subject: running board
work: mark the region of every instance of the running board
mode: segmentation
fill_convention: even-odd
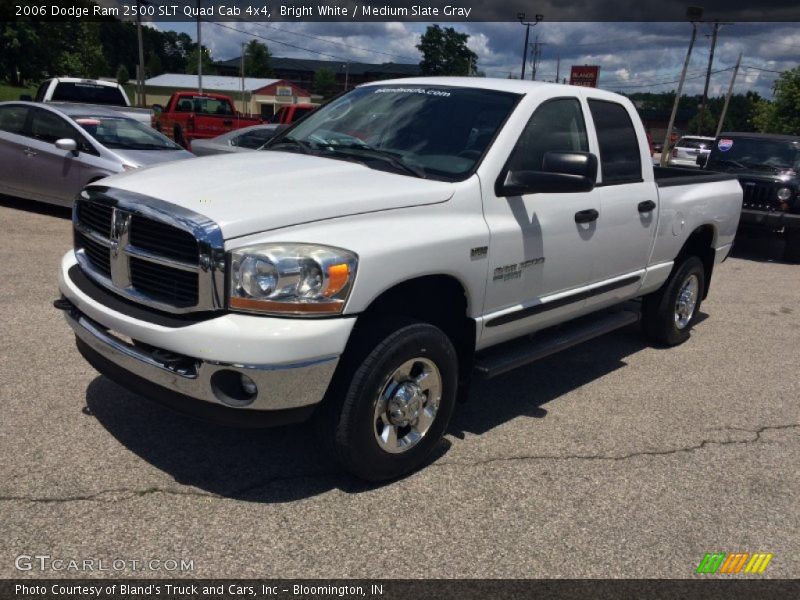
[[[475,372],[480,378],[489,379],[605,334],[639,321],[640,312],[628,304],[623,310],[617,309],[612,312],[604,311],[579,318],[561,325],[543,330],[533,335],[513,340],[487,350],[477,356],[475,360]]]

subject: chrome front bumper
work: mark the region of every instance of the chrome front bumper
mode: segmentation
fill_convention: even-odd
[[[112,363],[124,371],[174,393],[214,405],[246,411],[280,411],[314,406],[323,399],[338,362],[338,355],[305,362],[254,365],[221,363],[169,353],[151,346],[130,343],[112,334],[109,330],[82,313],[74,306],[64,306],[66,319],[78,339],[106,361]],[[252,395],[243,394],[239,381],[243,373],[255,384],[257,391]]]

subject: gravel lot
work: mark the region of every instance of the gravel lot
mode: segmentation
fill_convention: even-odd
[[[0,308],[0,396],[4,410],[0,425],[0,577],[64,575],[59,573],[18,572],[13,565],[18,554],[46,554],[61,558],[193,559],[196,577],[691,577],[706,551],[767,551],[776,554],[764,576],[790,578],[800,577],[800,430],[798,426],[800,387],[800,266],[780,263],[780,240],[742,240],[733,257],[717,270],[701,321],[687,344],[669,350],[646,347],[635,327],[621,331],[475,388],[470,403],[461,406],[435,463],[406,479],[380,487],[367,487],[339,473],[318,448],[310,427],[258,431],[220,428],[183,418],[142,400],[100,376],[80,358],[63,318],[54,308],[57,262],[72,242],[67,212],[6,199],[0,203]],[[124,571],[125,576],[168,574]]]

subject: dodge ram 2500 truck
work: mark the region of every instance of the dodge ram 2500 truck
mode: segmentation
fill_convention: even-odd
[[[743,191],[733,176],[676,169],[653,170],[644,128],[627,98],[597,89],[535,82],[473,78],[419,78],[362,85],[272,138],[267,150],[244,155],[202,158],[109,178],[85,188],[74,205],[74,248],[62,259],[58,308],[64,310],[82,355],[102,373],[130,390],[202,416],[246,425],[266,420],[281,423],[303,420],[313,414],[343,466],[370,481],[398,477],[423,464],[446,430],[455,405],[474,376],[491,377],[640,319],[647,338],[667,346],[686,341],[717,265],[728,256],[739,219]]]

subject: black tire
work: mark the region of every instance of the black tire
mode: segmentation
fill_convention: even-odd
[[[784,233],[785,245],[783,256],[783,260],[790,263],[800,263],[800,228],[790,229],[791,228],[786,228]]]
[[[182,129],[179,127],[175,127],[174,132],[174,141],[183,148],[187,148],[187,143],[184,137]]]
[[[683,343],[689,338],[691,328],[696,320],[705,290],[705,272],[703,264],[697,256],[689,256],[675,266],[668,280],[658,291],[644,297],[642,309],[642,328],[645,335],[650,341],[668,346],[673,346]],[[676,316],[679,295],[684,286],[692,277],[696,277],[697,289],[695,295],[695,303],[688,320],[683,326],[679,326]]]
[[[429,324],[403,318],[385,321],[379,325],[363,328],[343,358],[340,370],[318,424],[327,430],[325,435],[332,444],[339,463],[348,471],[362,479],[375,482],[393,479],[409,473],[423,464],[440,441],[449,423],[455,404],[458,381],[458,363],[455,349],[449,338],[438,328]],[[401,365],[417,358],[429,361],[437,367],[441,382],[441,391],[438,409],[429,427],[416,444],[400,453],[391,453],[382,448],[377,439],[375,430],[385,426],[375,419],[378,402],[392,375]]]

